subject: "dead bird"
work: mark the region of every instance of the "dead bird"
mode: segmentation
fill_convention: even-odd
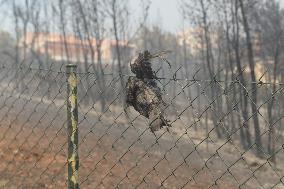
[[[168,63],[169,67],[171,67],[170,62],[162,56],[170,52],[172,51],[162,51],[158,53],[152,54],[148,51],[147,50],[143,52],[145,53],[139,53],[138,57],[137,57],[132,65],[130,62],[130,67],[132,72],[136,75],[136,77],[143,80],[146,79],[157,79],[155,72],[152,69],[150,60],[158,57],[164,61]]]
[[[151,55],[149,51],[145,51],[144,53],[139,53],[139,55],[132,65],[130,63],[131,70],[135,75],[135,77],[130,76],[126,85],[126,105],[131,106],[142,115],[150,120],[150,124],[149,127],[152,132],[157,131],[163,127],[170,127],[169,120],[166,120],[164,116],[164,109],[166,108],[166,104],[163,100],[161,91],[157,84],[156,80],[158,79],[155,73],[152,69],[150,60],[153,58],[158,57],[160,54]]]

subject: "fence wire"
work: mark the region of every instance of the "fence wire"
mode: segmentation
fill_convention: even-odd
[[[158,70],[158,84],[162,90],[164,100],[167,104],[165,110],[171,126],[168,130],[163,128],[153,134],[149,127],[149,121],[130,107],[125,112],[125,85],[128,78],[134,76],[128,73],[108,72],[101,74],[93,72],[78,70],[78,118],[79,140],[78,145],[80,161],[79,170],[79,184],[81,188],[226,188],[284,188],[284,182],[283,162],[284,156],[283,125],[283,83],[264,81],[266,71],[258,82],[253,83],[258,87],[254,89],[248,79],[245,84],[237,77],[231,81],[218,79],[217,74],[222,74],[223,70],[219,71],[213,79],[204,79],[201,69],[194,69],[190,75],[183,74],[183,67],[177,69],[171,68],[167,78]],[[67,95],[66,90],[67,84],[65,66],[60,69],[42,69],[26,63],[16,65],[2,62],[0,72],[0,146],[0,154],[1,158],[0,167],[0,188],[66,188],[68,183],[67,176],[67,136]],[[259,133],[255,132],[253,117],[258,114],[259,124]],[[254,101],[251,95],[257,88],[258,94],[258,102],[250,104]],[[248,101],[247,112],[243,111],[245,95]],[[256,106],[256,112],[252,112],[249,106]],[[261,139],[261,144],[257,143],[257,138]]]

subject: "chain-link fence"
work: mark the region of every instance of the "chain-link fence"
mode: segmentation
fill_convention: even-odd
[[[167,78],[159,76],[161,69],[157,71],[158,78],[156,79],[166,105],[165,114],[171,126],[169,129],[163,128],[153,133],[149,127],[149,120],[130,107],[125,112],[125,87],[127,79],[135,76],[130,74],[99,73],[77,71],[78,101],[78,123],[79,137],[78,146],[80,163],[79,168],[79,184],[81,188],[267,188],[284,188],[283,151],[283,90],[284,84],[279,82],[271,83],[265,81],[266,71],[256,84],[258,92],[257,112],[253,112],[248,108],[245,116],[243,95],[251,103],[253,90],[248,81],[245,87],[238,77],[233,80],[202,79],[203,74],[201,70],[192,68],[192,73],[185,77],[182,66],[177,69],[172,68]],[[0,75],[1,79],[0,137],[1,153],[0,171],[1,177],[0,184],[1,188],[67,188],[67,169],[68,165],[67,156],[68,135],[67,130],[67,107],[68,97],[66,90],[68,84],[65,68],[57,69],[46,69],[23,63],[18,65],[8,63],[1,63]],[[256,129],[252,118],[257,114],[259,122],[259,134]],[[223,74],[222,70],[217,74]]]

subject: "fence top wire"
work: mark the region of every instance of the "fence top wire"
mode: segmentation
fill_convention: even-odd
[[[157,77],[156,80],[160,80],[179,81],[194,82],[213,83],[224,83],[235,84],[240,83],[240,81],[237,77],[235,80],[219,80],[215,78],[211,79],[198,79],[194,76],[191,78],[178,78],[173,75],[173,77]],[[135,77],[135,75],[125,74],[105,73],[86,72],[82,72],[78,71],[80,72],[75,72],[79,75],[97,75],[97,74],[105,76],[110,76],[117,75],[123,77]],[[22,67],[21,65],[20,69],[25,69],[33,71],[39,71],[50,72],[58,74],[65,74],[68,73],[64,70],[56,70],[40,68],[26,67]],[[250,81],[249,83],[251,84],[266,85],[277,85],[281,86],[284,85],[284,83],[282,82],[267,82],[261,81],[261,79],[259,79],[259,80],[254,82]],[[1,69],[3,69],[7,68],[6,66],[2,66]]]

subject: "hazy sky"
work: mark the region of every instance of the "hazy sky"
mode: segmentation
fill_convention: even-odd
[[[164,29],[172,32],[176,32],[180,30],[181,28],[181,17],[179,13],[179,0],[151,0],[151,3],[149,13],[149,20],[150,24],[153,24],[161,26]],[[141,17],[141,0],[130,0],[130,5],[132,9],[133,13],[138,15],[137,18]]]
[[[176,32],[180,30],[182,28],[181,17],[179,11],[179,4],[180,0],[150,0],[151,2],[149,19],[150,23],[154,24],[158,24],[164,29],[172,32]],[[132,8],[135,13],[136,14],[140,14],[141,16],[141,0],[129,0]],[[284,0],[279,0],[280,3],[283,8],[284,6]]]
[[[181,0],[150,0],[151,3],[149,13],[149,23],[152,24],[158,25],[167,31],[176,32],[180,31],[182,27],[182,21],[181,16],[179,11],[180,1]],[[137,25],[139,22],[139,18],[140,20],[142,16],[141,9],[142,11],[141,4],[141,0],[129,0],[131,11],[132,21],[134,21]],[[1,11],[0,22],[0,26],[4,29],[12,30],[11,25],[7,20],[9,17],[7,13],[6,14],[7,10],[3,9]],[[282,7],[284,7],[284,0],[279,0],[280,4],[281,2]],[[23,1],[21,0],[16,0],[19,1]]]
[[[158,25],[164,29],[172,32],[176,32],[180,30],[181,26],[181,20],[178,8],[178,2],[181,0],[150,0],[151,2],[149,13],[149,23],[152,24]],[[129,0],[131,10],[132,22],[133,20],[136,24],[139,23],[139,19],[141,19],[142,15],[141,0]],[[11,23],[10,16],[7,17],[8,13],[8,11],[5,7],[1,7],[0,22],[0,26],[1,28],[9,31],[9,30],[13,30]],[[18,1],[24,1],[22,0],[15,0]]]

